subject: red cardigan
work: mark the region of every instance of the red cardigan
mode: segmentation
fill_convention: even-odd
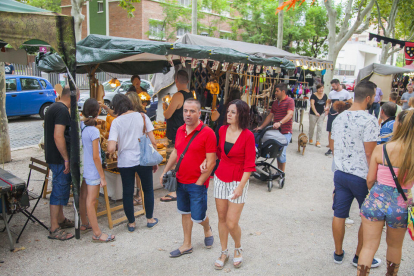
[[[224,182],[241,181],[244,172],[252,172],[256,171],[255,166],[255,159],[256,155],[255,146],[255,141],[253,133],[249,129],[244,129],[241,133],[227,156],[225,153],[224,148],[226,137],[226,133],[229,125],[225,125],[227,126],[222,126],[219,130],[219,145],[217,148],[217,155],[220,162],[215,174],[220,180]]]

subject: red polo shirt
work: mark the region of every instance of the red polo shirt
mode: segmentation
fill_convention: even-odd
[[[287,111],[290,110],[294,111],[295,107],[295,104],[293,99],[287,96],[281,101],[275,100],[272,106],[271,111],[274,115],[274,120],[273,118],[274,123],[279,122],[287,115]],[[280,128],[280,132],[283,134],[292,133],[292,123],[293,125],[292,118],[287,122],[284,122]]]
[[[176,177],[179,183],[186,184],[195,184],[201,175],[200,165],[206,158],[206,153],[215,153],[217,140],[213,130],[206,126],[205,126],[191,143],[181,163]],[[190,140],[196,131],[200,131],[203,124],[201,121],[194,131],[187,135],[186,125],[181,126],[177,131],[175,143],[175,148],[177,152],[177,163],[180,156],[184,151]],[[208,187],[210,177],[206,181],[204,184]]]

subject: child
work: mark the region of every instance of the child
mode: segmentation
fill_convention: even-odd
[[[100,134],[99,130],[96,127],[96,119],[100,113],[100,107],[98,103],[95,99],[91,98],[85,101],[83,109],[83,119],[81,123],[81,131],[83,147],[83,163],[84,167],[83,182],[81,187],[80,202],[80,213],[82,222],[81,231],[86,232],[92,229],[93,233],[92,242],[111,242],[115,240],[115,236],[102,233],[98,225],[95,207],[99,188],[106,186],[105,176],[103,171],[100,151],[101,151],[99,142]]]

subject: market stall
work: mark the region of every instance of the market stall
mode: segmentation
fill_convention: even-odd
[[[403,74],[409,74],[414,72],[414,68],[412,69],[399,67],[388,65],[374,63],[363,68],[359,71],[356,83],[357,84],[362,81],[367,80],[371,81],[377,84],[377,86],[381,89],[383,93],[383,97],[382,102],[387,102],[390,94],[393,90],[392,85],[394,79],[399,76],[402,77]]]

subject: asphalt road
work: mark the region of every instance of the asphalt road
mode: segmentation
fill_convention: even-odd
[[[33,116],[21,117],[8,117],[10,141],[12,150],[19,148],[35,145],[37,145],[42,137],[44,132],[43,125],[43,121],[39,115],[31,115]]]

